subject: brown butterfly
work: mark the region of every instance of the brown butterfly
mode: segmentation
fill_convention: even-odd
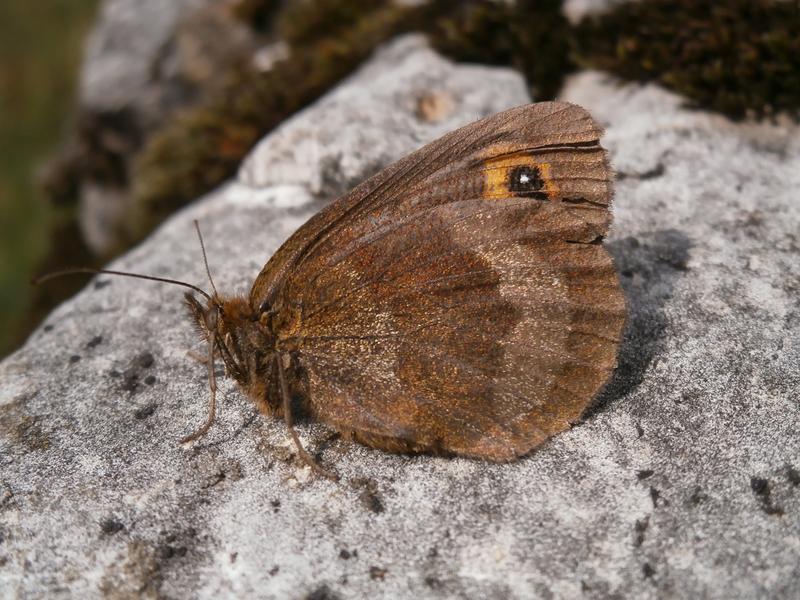
[[[214,287],[211,295],[185,283],[205,296],[205,306],[188,292],[185,300],[209,345],[211,404],[207,422],[184,442],[203,435],[213,422],[215,409],[214,357],[221,357],[227,371],[264,414],[283,418],[304,460],[326,475],[300,444],[293,426],[296,413],[330,424],[345,437],[392,452],[433,452],[507,462],[525,454],[577,420],[614,371],[626,307],[611,256],[601,244],[611,222],[612,172],[598,139],[603,131],[582,107],[548,101],[514,108],[458,129],[389,166],[319,212],[290,237],[262,269],[247,296],[220,296]]]

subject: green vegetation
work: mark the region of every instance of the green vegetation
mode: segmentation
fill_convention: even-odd
[[[0,356],[18,344],[29,328],[30,295],[28,281],[48,246],[48,227],[58,219],[51,214],[34,182],[36,169],[58,142],[71,108],[75,79],[84,39],[94,13],[96,0],[3,0],[0,4]]]

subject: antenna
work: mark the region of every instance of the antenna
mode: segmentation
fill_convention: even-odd
[[[107,274],[155,281],[182,286],[194,290],[211,301],[209,294],[197,286],[178,280],[147,275],[105,269],[83,268],[72,268],[51,272],[38,277],[34,277],[31,281],[31,285],[37,285],[58,277],[75,274]]]
[[[201,247],[202,254],[205,267],[210,284],[214,293],[215,298],[219,296],[211,275],[210,269],[208,263],[206,252],[202,235],[199,226],[198,220],[195,219],[193,222],[196,230]]]

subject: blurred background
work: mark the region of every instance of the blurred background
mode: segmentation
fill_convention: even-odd
[[[73,99],[84,40],[93,20],[97,6],[97,0],[3,0],[0,4],[0,357],[18,345],[41,315],[30,313],[32,295],[28,281],[48,251],[48,230],[56,217],[36,179],[36,172],[55,148],[68,127],[74,104]]]
[[[52,307],[85,284],[86,278],[63,278],[35,288],[28,285],[32,275],[71,266],[101,266],[136,243],[173,212],[231,177],[246,152],[276,125],[329,90],[361,64],[377,46],[396,35],[411,31],[425,32],[437,50],[455,60],[510,66],[523,72],[535,100],[555,98],[566,76],[581,68],[601,69],[627,81],[656,82],[684,96],[687,104],[735,119],[797,119],[800,97],[800,0],[727,0],[718,3],[689,0],[527,0],[505,1],[475,0],[103,0],[1,0],[0,5],[0,357],[16,348]]]

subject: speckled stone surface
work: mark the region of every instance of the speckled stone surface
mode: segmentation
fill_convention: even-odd
[[[491,465],[472,460],[390,455],[337,439],[323,425],[300,424],[301,439],[342,475],[340,484],[317,479],[297,460],[283,424],[260,417],[229,381],[221,381],[219,420],[207,437],[185,448],[176,443],[205,419],[207,374],[186,352],[202,350],[181,306],[181,289],[102,275],[54,312],[23,348],[0,364],[0,594],[6,597],[511,598],[794,598],[800,596],[800,301],[800,145],[797,126],[785,124],[734,124],[721,117],[683,109],[679,98],[655,87],[622,86],[598,73],[582,73],[569,80],[562,98],[584,104],[609,129],[604,139],[619,175],[615,226],[607,244],[618,265],[631,312],[616,376],[584,421],[515,464]],[[200,218],[217,287],[244,292],[268,256],[332,194],[449,128],[525,100],[523,81],[506,70],[450,65],[425,48],[418,38],[405,38],[384,51],[342,86],[273,133],[245,166],[239,179],[193,204],[112,266],[204,284],[203,268],[190,220]],[[305,136],[314,137],[315,153],[291,154]],[[433,92],[453,94],[449,102],[419,102]]]

